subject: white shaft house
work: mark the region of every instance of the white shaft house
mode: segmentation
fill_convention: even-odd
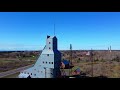
[[[38,59],[34,65],[34,66],[23,71],[21,71],[18,77],[21,78],[29,78],[27,77],[32,78],[56,78],[60,76],[61,74],[60,70],[61,58],[61,54],[57,49],[57,40],[56,36],[52,37],[48,36],[47,35],[46,44],[43,50],[42,51],[42,52]]]

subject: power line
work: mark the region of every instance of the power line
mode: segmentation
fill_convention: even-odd
[[[55,22],[54,24],[54,37],[55,35]]]

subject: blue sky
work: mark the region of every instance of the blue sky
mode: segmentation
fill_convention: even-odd
[[[69,45],[72,44],[73,49],[79,49],[77,50],[86,49],[107,49],[111,44],[112,49],[120,49],[120,12],[0,12],[0,50],[41,50],[44,46],[46,42],[46,36],[49,35],[53,36],[54,28],[54,23],[55,21],[56,29],[56,35],[58,39],[58,49],[61,50],[65,50],[69,49]]]

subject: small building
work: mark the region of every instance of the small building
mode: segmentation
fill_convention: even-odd
[[[85,54],[88,56],[90,56],[90,52],[89,51]]]
[[[80,69],[78,66],[76,66],[72,68],[72,75],[80,75],[81,70]]]
[[[70,68],[70,62],[67,60],[62,60],[61,63],[61,68],[67,69]]]

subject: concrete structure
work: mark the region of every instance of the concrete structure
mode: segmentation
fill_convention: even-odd
[[[48,36],[47,35],[46,44],[43,50],[42,51],[42,52],[38,59],[34,65],[34,66],[25,70],[20,72],[19,78],[56,78],[60,76],[61,74],[60,70],[61,58],[61,54],[57,49],[57,40],[56,36],[52,37]]]

